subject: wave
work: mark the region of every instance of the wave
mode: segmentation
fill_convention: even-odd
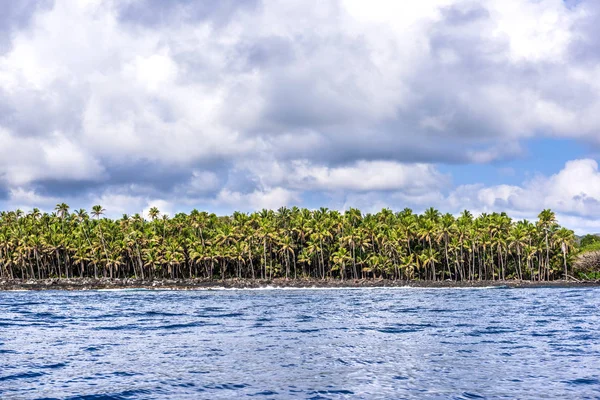
[[[46,373],[29,371],[31,372],[27,372],[10,375],[4,376],[0,376],[0,382],[5,381],[23,379],[30,379],[40,377],[47,374]]]
[[[337,291],[341,290],[345,291],[350,290],[479,290],[502,289],[509,289],[510,287],[506,285],[491,286],[473,287],[449,286],[438,287],[434,286],[430,287],[424,286],[384,286],[362,287],[351,286],[343,287],[326,287],[318,286],[296,287],[276,286],[268,285],[266,286],[245,288],[227,287],[218,286],[210,287],[200,287],[190,289],[193,291],[309,291],[321,290],[328,291]],[[164,289],[157,289],[154,291],[171,290],[173,289]]]

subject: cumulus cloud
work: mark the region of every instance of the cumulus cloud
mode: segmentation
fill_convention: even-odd
[[[89,152],[59,132],[53,132],[41,138],[20,137],[0,128],[0,169],[3,173],[4,180],[10,185],[17,187],[34,183],[57,180],[62,181],[94,181],[101,180],[105,169]]]
[[[297,193],[280,187],[258,190],[248,193],[243,193],[224,189],[219,192],[215,200],[215,205],[221,207],[225,205],[233,206],[236,210],[245,211],[254,211],[262,209],[277,209],[281,207],[299,203],[300,201]]]
[[[359,161],[353,165],[336,167],[335,168],[314,166],[307,163],[295,163],[294,168],[290,175],[292,185],[307,189],[328,191],[329,190],[368,191],[377,190],[381,191],[392,190],[421,191],[433,187],[438,187],[443,184],[444,178],[433,166],[425,164],[402,164],[390,161]]]
[[[538,176],[525,182],[521,186],[502,185],[487,187],[480,185],[474,185],[459,187],[452,194],[450,198],[452,205],[457,206],[469,203],[485,210],[514,210],[524,212],[534,212],[546,208],[550,208],[558,212],[575,216],[596,218],[600,217],[600,174],[597,161],[590,159],[568,161],[563,169],[551,176]]]
[[[590,159],[580,159],[567,162],[563,168],[555,174],[548,176],[538,175],[524,182],[520,185],[504,185],[486,186],[482,184],[462,185],[451,191],[447,197],[443,197],[437,204],[456,212],[466,208],[477,213],[508,211],[512,216],[520,218],[535,219],[538,213],[543,209],[549,208],[556,212],[559,217],[559,221],[580,233],[600,232],[600,174],[597,161]]]
[[[362,160],[346,165],[330,166],[323,164],[318,164],[305,159],[288,162],[277,161],[265,162],[253,162],[240,163],[238,167],[243,167],[263,185],[283,185],[292,189],[329,192],[336,191],[384,191],[403,190],[407,192],[413,192],[425,191],[435,188],[439,189],[449,184],[449,177],[442,174],[432,164],[411,164],[377,160],[370,161]]]
[[[312,205],[305,198],[313,196],[338,205],[398,203],[419,204],[438,201],[529,210],[527,197],[567,183],[559,180],[562,173],[593,175],[593,165],[574,162],[549,181],[530,182],[522,186],[467,186],[451,189],[452,178],[439,172],[439,164],[476,164],[497,163],[523,155],[523,140],[540,136],[569,138],[600,146],[600,62],[596,32],[600,8],[594,1],[446,0],[406,2],[339,0],[246,1],[230,0],[217,2],[137,0],[58,0],[40,2],[23,1],[6,6],[0,16],[0,198],[5,206],[65,198],[84,206],[100,200],[120,211],[138,212],[154,202],[174,212],[184,206],[263,208],[293,204]],[[561,196],[548,196],[547,204],[571,215],[596,215],[596,193],[559,190]]]

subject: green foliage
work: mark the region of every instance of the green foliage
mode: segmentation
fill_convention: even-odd
[[[577,274],[578,279],[583,280],[600,280],[600,271],[585,272],[579,271]]]
[[[600,242],[594,242],[579,248],[578,251],[579,253],[583,253],[600,250]]]
[[[588,234],[583,237],[582,237],[580,241],[579,246],[582,250],[588,248],[590,248],[590,246],[596,245],[600,246],[600,236]]]
[[[536,222],[514,221],[504,213],[483,214],[476,217],[467,210],[457,217],[429,208],[421,216],[408,209],[395,213],[388,209],[370,215],[352,208],[342,213],[324,208],[316,210],[283,207],[278,210],[264,210],[250,214],[237,212],[228,217],[194,210],[189,214],[179,213],[172,217],[163,214],[155,207],[149,210],[148,221],[138,214],[114,219],[104,218],[106,209],[96,204],[89,213],[82,209],[71,213],[68,204],[60,203],[51,214],[36,209],[26,214],[19,210],[0,213],[0,278],[40,279],[50,277],[133,277],[138,279],[179,278],[225,279],[230,278],[262,279],[283,278],[353,279],[372,278],[430,280],[483,280],[511,278],[549,280],[564,277],[570,268],[575,238],[572,231],[559,226],[552,210],[542,210]]]

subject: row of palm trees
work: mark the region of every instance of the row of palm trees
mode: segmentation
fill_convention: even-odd
[[[104,217],[105,209],[99,205],[93,207],[90,213],[83,209],[72,212],[65,203],[57,205],[53,213],[42,213],[37,208],[27,214],[20,210],[0,213],[0,278],[27,279],[94,277],[153,279],[205,278],[210,279],[242,278],[261,279],[285,278],[346,279],[380,278],[410,280],[502,280],[506,279],[551,280],[569,276],[569,265],[575,238],[572,231],[558,226],[553,211],[545,210],[539,214],[537,222],[514,221],[504,213],[482,214],[476,218],[467,210],[457,217],[429,208],[420,216],[408,209],[395,213],[388,209],[365,215],[353,207],[343,213],[322,208],[315,210],[288,208],[261,211],[249,214],[237,212],[228,217],[194,210],[189,214],[180,213],[171,218],[154,208],[150,209],[148,221],[138,214],[114,220]]]

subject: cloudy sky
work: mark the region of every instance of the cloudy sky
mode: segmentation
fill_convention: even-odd
[[[75,208],[102,204],[112,216],[143,211],[154,205],[169,213],[197,208],[219,213],[289,206],[344,208],[357,207],[366,212],[388,207],[397,210],[407,207],[420,211],[430,206],[452,214],[466,208],[475,212],[508,211],[514,218],[535,217],[542,208],[555,209],[561,222],[580,233],[600,231],[600,35],[600,2],[591,0],[422,0],[418,2],[371,0],[232,0],[210,1],[178,0],[4,0],[0,6],[0,209],[50,209],[63,200]]]

